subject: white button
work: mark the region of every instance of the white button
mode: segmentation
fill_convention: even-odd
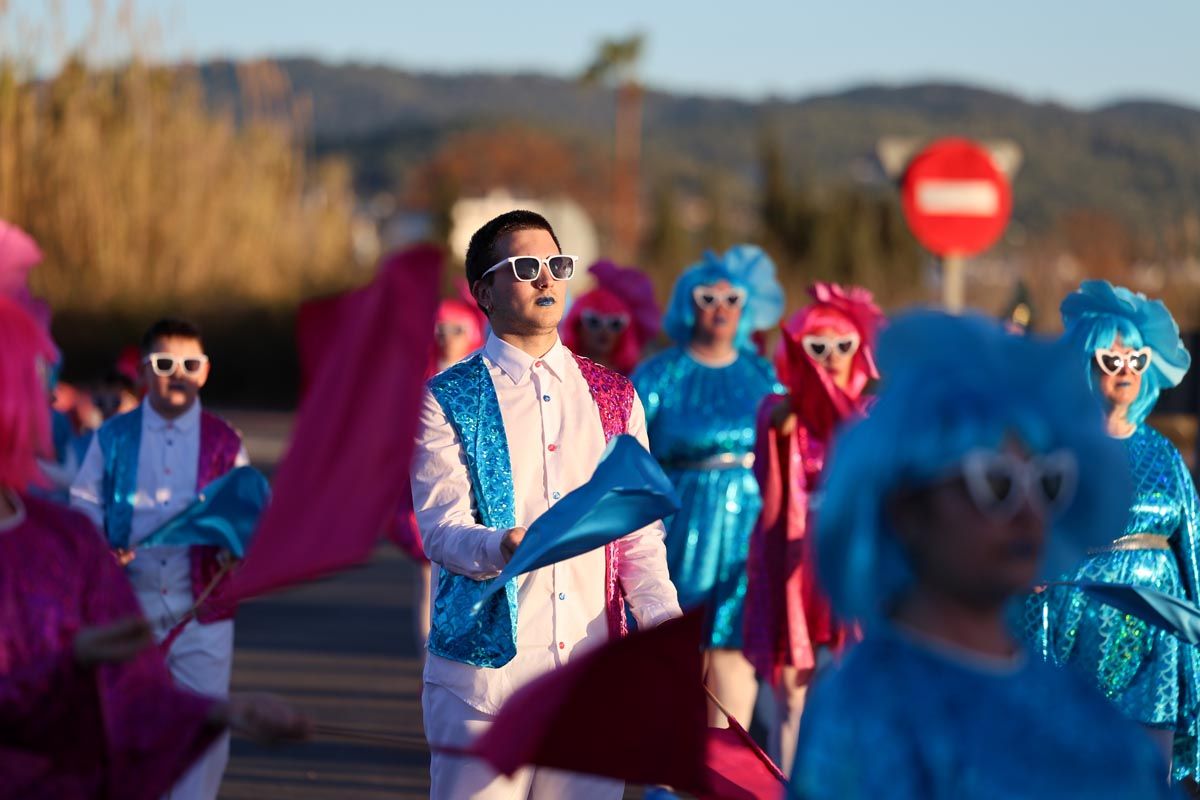
[[[566,599],[566,594],[561,592],[558,594],[558,598],[561,602],[562,601]]]

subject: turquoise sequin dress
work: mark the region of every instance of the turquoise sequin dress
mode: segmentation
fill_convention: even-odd
[[[645,407],[650,450],[671,479],[682,502],[682,510],[665,521],[668,567],[684,609],[707,603],[709,610],[707,647],[740,649],[742,645],[742,617],[747,584],[746,563],[750,536],[761,507],[760,491],[751,469],[757,409],[767,394],[783,391],[769,362],[753,353],[742,351],[734,362],[724,367],[705,366],[690,356],[685,349],[676,347],[652,357],[635,372],[632,379]]]
[[[1146,726],[1176,730],[1173,772],[1178,779],[1200,775],[1200,754],[1196,745],[1200,734],[1200,698],[1197,693],[1200,676],[1200,649],[1100,602],[1080,590],[1053,586],[1027,603],[1026,620],[1034,645],[1045,659],[1081,670],[1128,717]],[[1124,440],[1136,489],[1124,535],[1149,534],[1168,538],[1170,549],[1118,549],[1094,554],[1064,579],[1148,586],[1172,595],[1197,601],[1197,534],[1198,515],[1196,491],[1190,474],[1178,451],[1158,432],[1144,424]],[[1118,540],[1113,547],[1132,546],[1137,540]]]
[[[929,645],[886,627],[873,631],[847,655],[842,664],[812,687],[802,720],[790,788],[791,796],[817,800],[1060,800],[1067,798],[1136,798],[1147,800],[1176,796],[1168,785],[1163,763],[1153,744],[1078,677],[1028,656],[1006,663],[989,662]]]

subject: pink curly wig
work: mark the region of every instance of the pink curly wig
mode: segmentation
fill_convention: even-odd
[[[780,379],[789,389],[793,404],[807,426],[826,436],[839,421],[861,410],[861,396],[870,381],[879,377],[874,357],[875,341],[885,319],[869,291],[858,287],[843,287],[836,284],[817,282],[808,289],[813,302],[799,311],[781,326],[783,337],[775,356],[775,362]],[[836,386],[825,370],[817,368],[802,347],[803,337],[820,329],[830,329],[838,334],[857,332],[861,344],[853,358],[849,384],[844,391]]]
[[[54,360],[56,351],[47,334],[38,323],[13,299],[0,295],[0,486],[21,490],[40,479],[36,458],[51,454],[49,400],[44,374],[45,366]]]
[[[570,350],[586,355],[582,350],[582,318],[585,310],[608,316],[621,314],[629,318],[630,323],[616,338],[609,361],[613,369],[627,375],[635,368],[640,359],[642,347],[636,327],[633,323],[633,311],[626,302],[613,293],[603,288],[595,288],[579,297],[572,305],[562,325],[562,340]]]
[[[578,297],[572,305],[561,325],[562,338],[567,347],[576,352],[580,352],[582,315],[587,310],[603,315],[625,314],[630,323],[617,338],[609,358],[611,367],[624,374],[629,375],[640,361],[643,348],[658,335],[662,327],[662,313],[655,298],[653,284],[647,276],[635,267],[620,266],[609,260],[600,260],[591,265],[588,271],[596,283],[596,288]]]

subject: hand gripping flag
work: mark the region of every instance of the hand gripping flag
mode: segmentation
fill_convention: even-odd
[[[190,505],[138,543],[138,547],[212,545],[228,551],[239,559],[243,558],[258,521],[269,500],[270,489],[266,478],[254,467],[244,466],[235,469],[209,484]]]
[[[680,503],[671,483],[657,462],[632,435],[619,435],[611,441],[589,481],[568,494],[531,524],[522,542],[500,574],[491,584],[476,609],[493,594],[501,590],[507,581],[519,575],[581,554],[603,546],[677,511]]]

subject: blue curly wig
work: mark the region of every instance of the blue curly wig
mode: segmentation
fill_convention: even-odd
[[[715,284],[723,280],[748,292],[733,345],[740,350],[746,348],[752,332],[770,328],[777,324],[783,313],[785,304],[784,292],[777,280],[775,264],[761,248],[753,245],[741,244],[730,248],[722,256],[707,250],[700,262],[689,267],[675,283],[664,321],[664,328],[673,341],[684,347],[691,341],[695,319],[695,308],[692,295],[695,287]]]
[[[1060,308],[1065,328],[1064,336],[1077,350],[1078,358],[1083,361],[1089,386],[1099,396],[1097,369],[1093,356],[1097,349],[1111,347],[1118,334],[1125,346],[1135,349],[1148,346],[1152,352],[1149,369],[1143,374],[1139,394],[1129,409],[1129,422],[1139,426],[1152,410],[1162,389],[1178,385],[1190,366],[1190,356],[1180,337],[1178,326],[1163,302],[1101,280],[1090,280],[1082,282],[1080,289],[1064,298]]]

